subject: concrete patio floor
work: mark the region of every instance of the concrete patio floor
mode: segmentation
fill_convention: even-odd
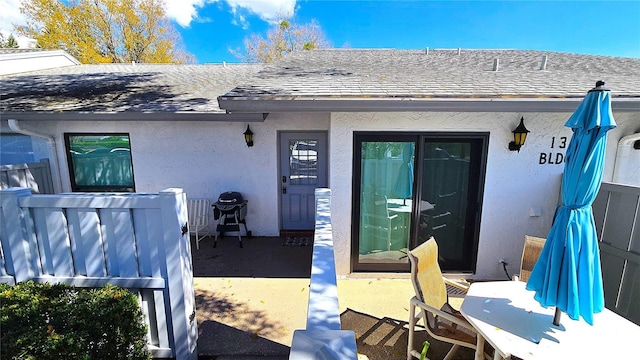
[[[213,239],[201,241],[200,250],[193,248],[194,280],[196,295],[198,327],[199,331],[198,350],[201,359],[288,359],[294,330],[305,328],[312,246],[283,246],[283,239],[266,237],[243,238],[244,248],[238,248],[237,238],[227,237],[218,241],[218,248],[213,248]],[[358,351],[362,359],[381,360],[406,359],[408,308],[409,301],[413,294],[413,289],[409,279],[390,279],[372,275],[338,280],[339,307],[343,329],[353,330],[356,334]],[[431,345],[428,355],[431,359],[442,358],[450,346],[429,338]],[[473,359],[473,352],[462,348],[455,359]],[[428,336],[422,331],[416,337],[416,344],[422,343]],[[459,306],[461,299],[451,297],[452,306]]]

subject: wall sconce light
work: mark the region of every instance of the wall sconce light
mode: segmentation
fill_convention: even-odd
[[[524,145],[527,135],[530,131],[525,128],[523,121],[523,117],[521,117],[520,124],[513,130],[514,140],[509,143],[509,150],[514,151],[518,151],[519,153],[520,148]]]
[[[253,133],[250,128],[248,124],[246,130],[243,134],[245,139],[245,141],[248,147],[252,147],[253,145]]]

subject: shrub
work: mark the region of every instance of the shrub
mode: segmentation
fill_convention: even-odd
[[[150,359],[146,341],[146,328],[136,296],[127,290],[111,285],[102,288],[92,289],[78,288],[61,284],[37,284],[33,282],[24,282],[11,287],[0,283],[0,358],[5,359],[130,359]]]

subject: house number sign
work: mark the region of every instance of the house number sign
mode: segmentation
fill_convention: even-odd
[[[567,137],[557,137],[552,137],[551,140],[550,152],[544,152],[540,153],[539,162],[540,165],[547,164],[553,165],[562,164],[564,161],[564,153],[556,150],[557,149],[565,149],[567,145]]]

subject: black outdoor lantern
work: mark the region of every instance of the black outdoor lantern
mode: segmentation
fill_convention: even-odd
[[[523,121],[523,117],[521,117],[520,124],[513,131],[514,137],[514,141],[509,142],[509,150],[514,151],[518,150],[519,153],[520,148],[524,145],[527,135],[530,131],[525,128]]]
[[[253,133],[250,128],[248,124],[246,131],[242,134],[244,134],[245,141],[248,147],[252,147],[253,145]]]

